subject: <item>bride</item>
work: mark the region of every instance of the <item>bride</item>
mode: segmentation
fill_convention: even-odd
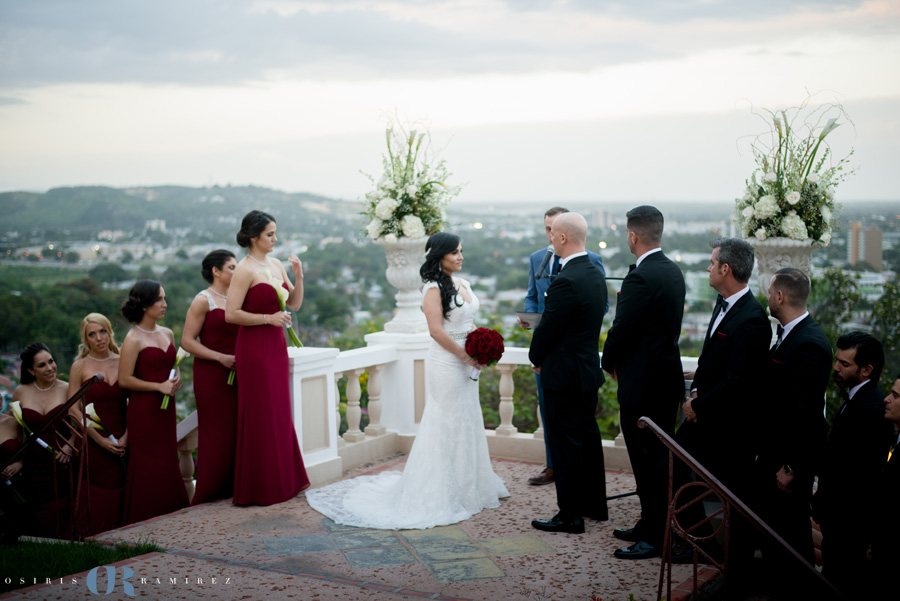
[[[430,237],[426,246],[426,259],[419,272],[425,284],[423,306],[432,340],[428,356],[427,391],[425,408],[417,434],[403,472],[387,472],[372,476],[362,476],[305,492],[310,506],[338,523],[357,527],[385,529],[421,529],[460,522],[487,508],[499,507],[499,498],[510,496],[504,482],[492,471],[478,395],[478,383],[468,378],[469,367],[478,365],[464,350],[465,339],[478,312],[479,303],[467,281],[451,276],[461,269],[463,258],[459,236],[439,232]]]

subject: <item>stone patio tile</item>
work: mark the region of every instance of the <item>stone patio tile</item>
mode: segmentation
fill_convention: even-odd
[[[455,560],[484,558],[485,554],[483,550],[471,540],[445,540],[443,541],[433,541],[413,543],[411,545],[416,553],[425,563]]]
[[[321,522],[328,532],[338,532],[359,531],[364,530],[357,527],[339,524],[335,523],[334,521],[329,518],[322,518]]]
[[[469,559],[454,561],[427,563],[426,565],[438,582],[446,583],[480,579],[501,578],[507,576],[502,570],[488,558]]]
[[[343,550],[378,547],[389,547],[402,545],[402,542],[395,531],[380,531],[370,530],[368,531],[337,533],[332,535],[332,539],[339,550]]]
[[[541,553],[554,553],[558,552],[540,537],[535,535],[524,535],[526,536],[502,537],[482,540],[478,542],[487,550],[490,555],[497,557],[536,554]]]
[[[399,531],[399,534],[411,544],[422,542],[430,542],[461,539],[465,540],[469,540],[470,536],[461,528],[457,525],[451,525],[449,526],[441,526],[425,530],[405,530]]]
[[[326,551],[335,551],[335,546],[330,537],[326,535],[307,535],[307,536],[266,539],[265,543],[268,555],[287,555]]]
[[[406,547],[398,546],[396,547],[387,547],[364,549],[348,550],[344,554],[353,568],[368,568],[387,567],[414,564],[419,563],[413,555]]]

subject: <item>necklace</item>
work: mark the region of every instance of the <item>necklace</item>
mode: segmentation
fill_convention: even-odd
[[[211,287],[209,287],[208,290],[219,297],[223,299],[227,300],[227,295],[224,295],[218,292]]]
[[[135,328],[142,332],[146,333],[147,334],[153,334],[157,333],[161,330],[160,329],[158,325],[152,330],[148,330],[141,327],[137,324],[135,324]]]
[[[95,361],[100,362],[104,362],[109,360],[115,356],[116,355],[114,355],[108,351],[107,353],[107,357],[100,359],[94,357],[88,353],[87,357]]]
[[[254,257],[250,254],[246,255],[253,261],[259,265],[263,267],[270,267],[270,265],[268,261],[264,262],[260,261]]]
[[[43,392],[52,389],[55,385],[56,381],[55,378],[52,384],[46,388],[43,388],[39,387],[36,380],[33,383],[34,387],[38,390]]]

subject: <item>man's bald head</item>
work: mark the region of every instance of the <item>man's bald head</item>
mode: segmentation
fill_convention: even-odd
[[[553,244],[559,254],[564,257],[575,253],[584,251],[587,234],[587,223],[584,217],[577,213],[570,212],[561,214],[555,219],[552,225]]]

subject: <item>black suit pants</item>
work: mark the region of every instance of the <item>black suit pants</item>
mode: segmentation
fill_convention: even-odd
[[[544,388],[547,439],[552,459],[560,517],[567,520],[587,516],[598,519],[607,519],[605,471],[601,436],[596,421],[597,389],[587,392],[577,391],[551,390]]]

